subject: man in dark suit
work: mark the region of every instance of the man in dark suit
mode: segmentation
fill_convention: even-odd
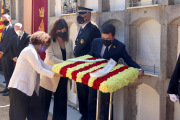
[[[77,18],[77,22],[80,24],[82,24],[82,26],[78,33],[77,37],[75,41],[75,45],[74,52],[75,57],[77,57],[85,55],[89,53],[91,48],[92,42],[94,38],[99,38],[101,35],[99,29],[94,25],[90,22],[91,18],[91,13],[92,9],[90,9],[82,7],[78,7],[78,14],[79,14]],[[79,106],[80,112],[82,115],[80,119],[81,120],[87,120],[88,118],[88,96],[89,90],[88,86],[84,85],[81,83],[77,83],[77,90],[79,102]]]
[[[180,81],[180,55],[179,55],[175,68],[173,74],[169,83],[169,86],[167,92],[169,94],[170,98],[171,101],[175,102],[179,101],[180,95],[180,83],[179,85]],[[178,94],[179,98],[177,96]]]
[[[115,27],[111,24],[107,24],[103,26],[101,33],[102,38],[97,38],[93,40],[92,46],[91,50],[89,54],[97,58],[103,58],[108,60],[111,58],[117,62],[121,58],[126,62],[128,66],[136,68],[138,68],[140,72],[139,77],[140,79],[143,75],[143,71],[139,65],[131,59],[131,58],[128,54],[125,48],[125,45],[119,41],[115,39]],[[97,90],[92,88],[89,88],[89,92],[88,109],[88,120],[95,120],[96,118],[96,104],[97,94]],[[103,100],[102,98],[103,108],[104,120],[108,120],[109,107],[110,95],[109,93],[102,93]]]
[[[23,49],[29,45],[30,39],[30,35],[28,34],[24,31],[23,32],[23,27],[21,23],[16,23],[14,27],[14,29],[16,33],[16,35],[14,35],[11,41],[11,45],[9,51],[10,49],[10,55],[11,59],[15,62],[13,64],[15,68],[15,65],[20,54]]]
[[[6,83],[6,87],[5,90],[1,91],[0,92],[0,93],[4,93],[3,96],[8,96],[9,94],[7,87],[9,83],[9,81],[12,75],[13,71],[13,61],[11,60],[9,52],[10,42],[12,38],[16,33],[15,34],[14,28],[11,24],[11,19],[9,15],[5,14],[2,17],[3,23],[6,27],[3,30],[1,40],[0,51],[0,55],[2,63],[2,66],[3,70]]]

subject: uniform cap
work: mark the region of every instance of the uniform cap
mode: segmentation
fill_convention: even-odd
[[[79,14],[92,13],[90,12],[94,10],[92,9],[83,7],[77,6],[78,14]]]

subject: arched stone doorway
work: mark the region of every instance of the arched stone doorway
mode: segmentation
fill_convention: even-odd
[[[73,48],[75,44],[75,40],[77,36],[78,31],[78,27],[75,23],[71,23],[67,25],[69,25],[69,36],[72,38],[73,42]]]
[[[130,41],[130,52],[132,56],[133,54],[133,59],[141,66],[144,71],[145,69],[145,73],[150,74],[160,75],[160,61],[161,37],[161,25],[155,20],[151,18],[140,18],[136,20],[130,25],[129,43]]]
[[[112,19],[107,21],[102,25],[109,24],[111,24],[115,26],[116,30],[116,34],[115,38],[121,42],[124,43],[124,27],[122,22],[116,19]]]
[[[158,93],[151,87],[145,84],[141,84],[137,86],[136,93],[136,99],[137,109],[137,113],[136,120],[159,120],[160,116],[160,97]]]

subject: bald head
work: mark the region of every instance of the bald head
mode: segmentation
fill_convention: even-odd
[[[18,36],[21,36],[23,32],[23,25],[20,23],[16,23],[14,26],[14,30]]]

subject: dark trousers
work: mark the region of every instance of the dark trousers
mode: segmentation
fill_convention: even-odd
[[[89,87],[89,92],[88,107],[88,120],[96,120],[96,110],[97,90]],[[102,99],[101,100],[103,107],[103,112],[104,120],[108,120],[109,114],[109,110],[110,94],[108,93],[101,93],[100,91]],[[111,120],[113,120],[113,107],[112,110],[112,116]]]
[[[87,118],[88,116],[88,101],[89,87],[88,86],[81,83],[76,83],[77,85],[77,89],[79,104],[79,110],[82,116],[82,118]]]
[[[4,57],[4,56],[1,58],[3,71],[6,83],[6,88],[7,88],[11,77],[14,70],[13,62],[9,56]]]
[[[67,88],[68,78],[64,77],[61,77],[56,91],[54,94],[54,103],[53,116],[53,120],[66,120],[67,118]],[[40,86],[39,94],[40,100],[43,106],[43,112],[45,116],[45,120],[47,120],[48,116],[49,110],[52,94],[52,92],[41,87]]]
[[[10,102],[10,107],[9,114],[10,120],[25,120],[27,118],[29,120],[43,120],[42,106],[38,97],[35,91],[34,92],[32,96],[28,96],[22,92],[17,89],[13,88],[11,88],[9,89],[10,95],[9,94]]]

